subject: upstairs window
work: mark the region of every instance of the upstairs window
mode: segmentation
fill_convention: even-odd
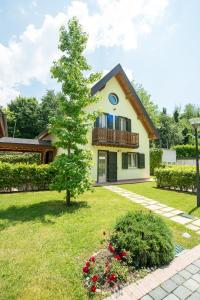
[[[117,95],[113,93],[110,93],[108,97],[109,100],[112,105],[117,105],[119,101],[119,99]]]

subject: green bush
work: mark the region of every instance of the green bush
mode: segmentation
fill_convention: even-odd
[[[157,186],[161,188],[165,188],[178,190],[183,191],[196,191],[196,171],[195,167],[187,166],[169,166],[165,168],[159,168],[155,170],[154,174],[156,178]]]
[[[150,148],[150,174],[153,175],[154,175],[154,169],[160,167],[162,164],[162,158],[163,150],[161,149],[156,148],[152,148],[151,150]]]
[[[196,156],[196,150],[194,145],[177,145],[172,148],[176,150],[176,153],[177,159],[186,159],[195,158]]]
[[[23,191],[44,190],[48,189],[48,187],[52,180],[55,175],[53,169],[52,171],[51,165],[24,164],[20,163],[16,164],[4,163],[0,162],[0,192]]]
[[[136,212],[129,212],[124,216],[120,218],[115,226],[113,234],[111,236],[111,242],[114,247],[119,250],[125,250],[129,252],[131,260],[131,264],[136,267],[142,267],[159,266],[167,264],[173,259],[174,253],[174,248],[172,240],[172,236],[170,231],[162,219],[158,216],[152,213],[147,213],[138,211]]]
[[[20,153],[14,154],[2,153],[4,154],[0,154],[0,162],[11,163],[15,164],[18,163],[23,163],[32,164],[37,163],[35,164],[40,164],[40,155],[37,153],[26,153],[22,154]]]

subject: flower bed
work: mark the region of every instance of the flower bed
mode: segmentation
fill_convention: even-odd
[[[109,243],[107,249],[102,250],[96,254],[91,257],[85,264],[82,269],[83,273],[84,283],[85,288],[87,288],[90,295],[97,293],[108,294],[116,292],[129,283],[137,280],[143,277],[150,272],[155,268],[142,268],[139,270],[137,270],[133,267],[128,266],[129,254],[125,251],[117,252],[111,243]]]

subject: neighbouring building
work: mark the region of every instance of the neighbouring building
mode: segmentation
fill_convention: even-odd
[[[158,134],[156,129],[124,71],[120,65],[118,65],[113,69],[92,87],[91,91],[92,95],[97,94],[100,100],[87,108],[89,112],[100,110],[102,111],[101,116],[96,119],[93,128],[90,129],[88,139],[87,149],[91,150],[93,157],[93,166],[91,172],[92,177],[96,183],[114,182],[118,181],[149,178],[150,174],[149,149],[149,140],[153,140],[158,138]],[[38,138],[41,140],[53,140],[53,137],[46,131],[41,134]]]

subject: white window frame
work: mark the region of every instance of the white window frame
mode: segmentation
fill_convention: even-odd
[[[128,152],[128,169],[133,169],[137,168],[138,162],[138,160],[137,153],[133,152]]]

